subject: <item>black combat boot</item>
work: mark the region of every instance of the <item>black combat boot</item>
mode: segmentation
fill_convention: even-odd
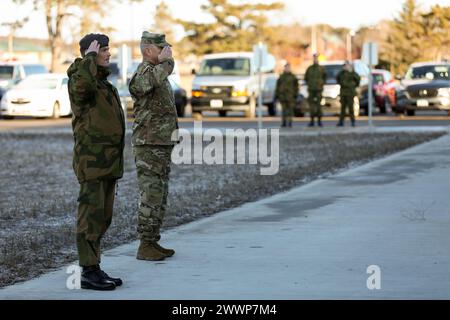
[[[86,289],[105,291],[115,290],[116,286],[113,282],[105,279],[99,267],[97,266],[92,266],[84,267],[81,276],[81,288]]]
[[[314,118],[311,118],[311,120],[308,126],[310,127],[314,127],[315,123],[314,122]]]
[[[110,277],[107,273],[102,270],[101,269],[99,265],[97,266],[104,279],[110,281],[114,283],[116,287],[119,286],[121,286],[123,283],[121,279],[120,278],[116,278]]]
[[[282,123],[281,127],[286,127],[286,120],[283,120]]]
[[[355,127],[355,119],[352,119],[351,122],[352,127]]]
[[[289,120],[287,126],[288,124],[288,127],[292,128],[292,120]]]
[[[339,121],[336,126],[339,127],[343,127],[344,125],[344,124],[343,120],[339,120]]]

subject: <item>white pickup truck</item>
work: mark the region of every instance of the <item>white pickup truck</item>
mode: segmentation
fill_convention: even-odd
[[[246,117],[255,117],[259,91],[259,79],[256,61],[252,52],[233,52],[229,53],[210,54],[204,56],[199,69],[196,73],[192,84],[191,103],[193,114],[200,114],[204,111],[217,111],[221,117],[226,115],[228,111],[244,111]],[[262,94],[263,104],[268,107],[268,111],[269,115],[274,115],[276,111],[275,94],[275,87],[278,76],[273,71],[275,64],[275,59],[269,54],[269,62],[266,66],[262,68]]]

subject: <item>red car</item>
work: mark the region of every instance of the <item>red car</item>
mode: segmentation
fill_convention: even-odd
[[[396,91],[397,83],[389,71],[380,69],[372,70],[373,84],[373,90],[376,108],[377,106],[382,114],[392,110],[392,106],[396,106]]]

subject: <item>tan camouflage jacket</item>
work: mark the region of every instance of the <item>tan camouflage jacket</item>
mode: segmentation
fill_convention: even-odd
[[[86,181],[110,178],[121,178],[123,174],[123,156],[125,129],[125,119],[117,89],[111,84],[106,79],[110,72],[108,68],[101,67],[96,65],[96,53],[90,53],[83,58],[77,58],[67,71],[69,78],[68,87],[72,112],[72,126],[75,140],[73,160],[73,168],[80,183]]]
[[[172,133],[178,128],[178,123],[174,95],[167,77],[172,73],[174,66],[174,59],[168,59],[155,66],[149,62],[142,62],[138,67],[129,84],[129,90],[134,101],[133,109],[135,118],[133,126],[132,143],[134,146],[141,145],[172,145],[178,142],[171,140]]]

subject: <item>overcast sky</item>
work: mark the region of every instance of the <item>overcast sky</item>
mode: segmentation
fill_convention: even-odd
[[[355,29],[361,26],[374,24],[380,20],[393,18],[401,8],[403,0],[284,0],[285,9],[281,12],[271,16],[271,23],[277,24],[288,23],[297,21],[303,24],[323,23]],[[161,1],[145,0],[141,3],[132,5],[116,5],[111,15],[105,19],[118,30],[113,36],[115,40],[138,39],[143,29],[149,29],[152,24],[156,5]],[[183,19],[207,22],[209,17],[201,11],[200,6],[208,1],[202,0],[166,0],[174,17]],[[29,22],[17,35],[30,37],[47,38],[44,14],[33,13]],[[28,1],[29,5],[20,9],[9,0],[1,0],[0,23],[12,21],[14,19],[30,13],[32,0]],[[450,5],[450,0],[418,0],[422,7],[427,8],[435,4]],[[8,29],[0,26],[0,35],[7,35]],[[251,1],[247,2],[260,2],[269,3],[273,1]]]

